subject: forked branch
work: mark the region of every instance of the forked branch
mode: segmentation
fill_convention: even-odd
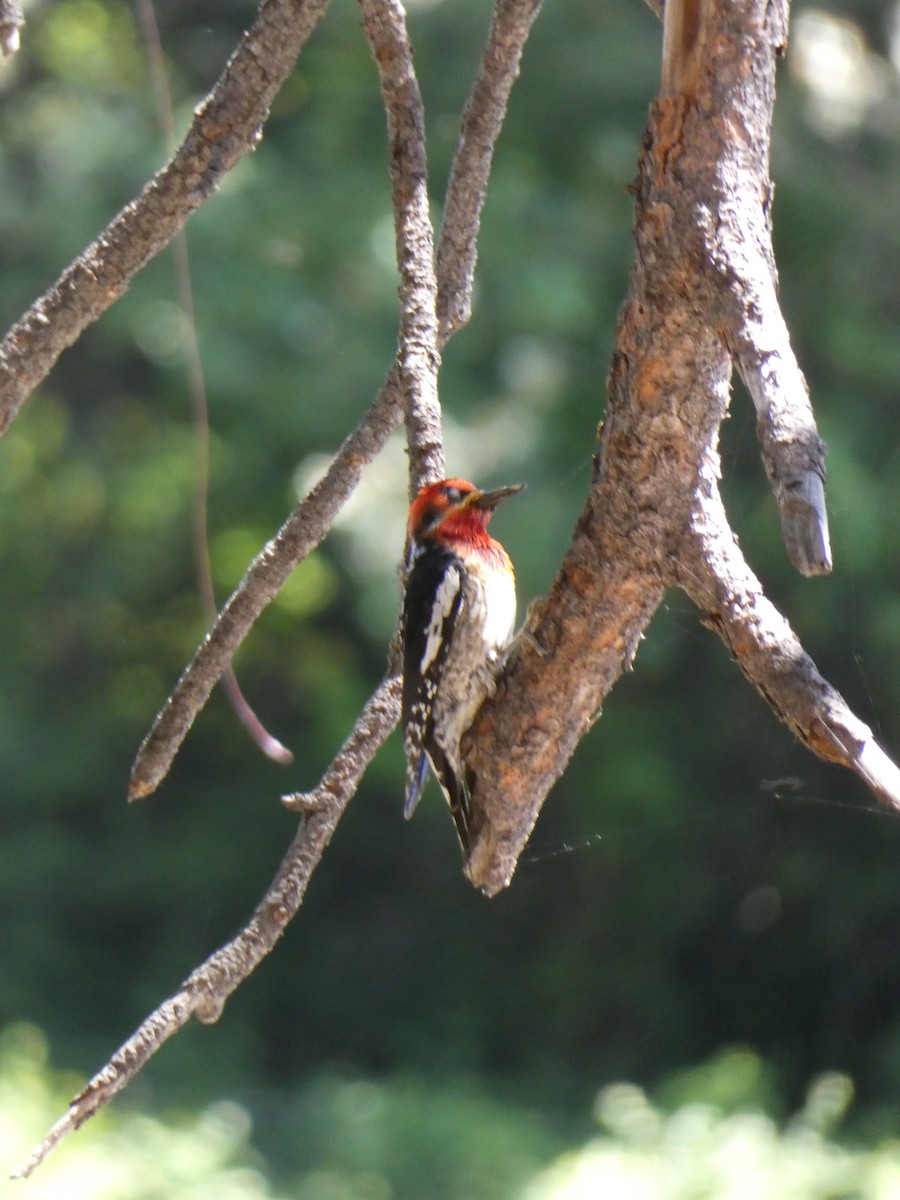
[[[186,734],[245,636],[296,566],[321,541],[338,510],[354,491],[364,465],[379,452],[403,413],[398,362],[394,362],[380,394],[356,431],[348,438],[318,485],[301,501],[276,536],[255,559],[175,687],[138,752],[132,770],[129,796],[133,800],[153,793],[165,777]],[[437,256],[437,304],[441,319],[437,344],[440,351],[448,339],[468,319],[478,231],[494,148],[513,83],[518,74],[523,48],[539,7],[535,0],[498,0],[478,74],[468,99],[449,183]]]
[[[855,769],[880,798],[898,804],[898,771],[813,665],[756,584],[720,553],[734,538],[724,523],[715,553],[697,553],[698,530],[709,526],[710,496],[717,495],[719,426],[727,411],[732,370],[736,364],[756,402],[764,460],[780,509],[790,559],[807,575],[831,567],[824,504],[824,449],[778,303],[769,227],[769,146],[776,63],[785,43],[787,0],[666,0],[662,93],[652,110],[640,162],[635,207],[636,251],[628,295],[620,315],[597,470],[573,540],[548,598],[534,608],[493,698],[483,707],[465,747],[473,777],[473,826],[478,834],[468,865],[469,878],[490,895],[508,884],[541,806],[637,645],[667,586],[684,586],[732,642],[735,656],[784,721],[817,753]],[[739,620],[742,603],[751,603],[754,619],[747,628]]]

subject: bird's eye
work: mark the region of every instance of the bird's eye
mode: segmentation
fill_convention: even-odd
[[[452,486],[444,488],[444,496],[450,504],[455,505],[461,501],[462,497],[461,491],[457,488]]]

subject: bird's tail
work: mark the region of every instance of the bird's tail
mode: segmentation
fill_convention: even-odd
[[[404,807],[404,816],[407,820],[411,818],[421,798],[428,775],[428,759],[423,751],[417,759],[408,761],[406,776],[406,791]]]
[[[407,768],[404,816],[409,820],[418,805],[427,780],[429,763],[449,806],[464,857],[468,859],[470,847],[471,803],[469,787],[463,775],[458,774],[441,748],[436,746],[427,753],[423,753],[417,761],[409,762]]]
[[[463,771],[458,771],[441,747],[436,746],[431,750],[433,770],[447,801],[456,828],[457,834],[464,857],[468,859],[471,841],[470,835],[471,819],[471,801],[469,789]]]

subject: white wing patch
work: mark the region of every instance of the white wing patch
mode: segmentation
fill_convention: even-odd
[[[454,565],[448,568],[435,593],[430,621],[426,632],[425,645],[419,667],[420,675],[425,676],[440,651],[443,640],[445,622],[450,614],[461,586],[461,576],[458,568]]]

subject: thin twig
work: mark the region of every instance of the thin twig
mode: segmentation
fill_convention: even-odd
[[[357,486],[363,466],[377,455],[402,416],[402,397],[396,360],[377,398],[355,432],[348,437],[321,480],[298,505],[274,539],[256,557],[173,690],[141,746],[132,768],[129,796],[132,800],[150,795],[164,779],[183,740],[244,637],[300,561],[321,542],[335,516]],[[494,147],[510,91],[536,10],[534,0],[499,0],[476,80],[468,100],[451,177],[437,257],[438,297],[444,297],[445,311],[455,316],[442,324],[438,342],[442,346],[470,315],[474,250]]]
[[[479,72],[464,109],[460,135],[447,187],[437,260],[438,291],[437,304],[441,344],[469,321],[480,223],[494,150],[506,113],[510,92],[519,72],[522,54],[532,25],[541,7],[541,0],[497,0],[488,39],[483,53]]]
[[[195,478],[192,514],[194,556],[197,581],[206,621],[210,625],[216,621],[217,611],[209,550],[208,505],[210,463],[210,432],[207,388],[197,329],[187,234],[183,228],[174,236],[172,244],[175,283],[179,306],[185,321],[188,388],[193,412],[195,440]],[[175,120],[164,55],[152,0],[138,0],[137,11],[145,42],[157,112],[167,151],[171,156],[176,146]],[[233,711],[252,739],[267,757],[284,765],[293,762],[293,753],[264,727],[242,692],[232,664],[223,675],[223,687]]]
[[[0,345],[0,435],[4,432],[34,388],[45,378],[63,351],[126,290],[134,274],[165,247],[190,216],[208,199],[237,161],[256,146],[272,100],[292,69],[300,50],[327,7],[328,0],[265,0],[254,23],[243,37],[211,93],[198,108],[191,128],[174,156],[141,193],[63,273],[50,290],[40,297],[8,332]]]
[[[414,495],[421,486],[445,476],[441,413],[436,382],[440,362],[435,311],[437,288],[434,263],[434,242],[428,202],[424,112],[402,5],[396,0],[360,0],[364,29],[379,75],[383,102],[386,110],[397,262],[400,275],[400,325],[397,363],[403,394],[410,476],[410,495]]]
[[[217,1021],[229,996],[273,948],[301,904],[310,878],[329,843],[339,819],[376,752],[395,727],[399,716],[399,680],[394,677],[385,679],[367,703],[344,745],[316,788],[304,798],[305,803],[294,802],[288,806],[303,809],[303,819],[266,895],[243,930],[193,971],[179,990],[154,1010],[70,1104],[70,1108],[13,1174],[13,1178],[27,1178],[67,1134],[73,1131],[107,1104],[139,1071],[164,1043],[194,1015],[205,1024]]]
[[[377,399],[356,429],[348,436],[326,472],[254,560],[220,614],[214,626],[189,663],[158,716],[138,752],[132,768],[128,799],[135,800],[151,794],[164,778],[183,739],[247,633],[297,565],[323,540],[339,511],[357,485],[364,465],[377,455],[400,420],[402,411],[399,383],[395,368],[388,376]]]

